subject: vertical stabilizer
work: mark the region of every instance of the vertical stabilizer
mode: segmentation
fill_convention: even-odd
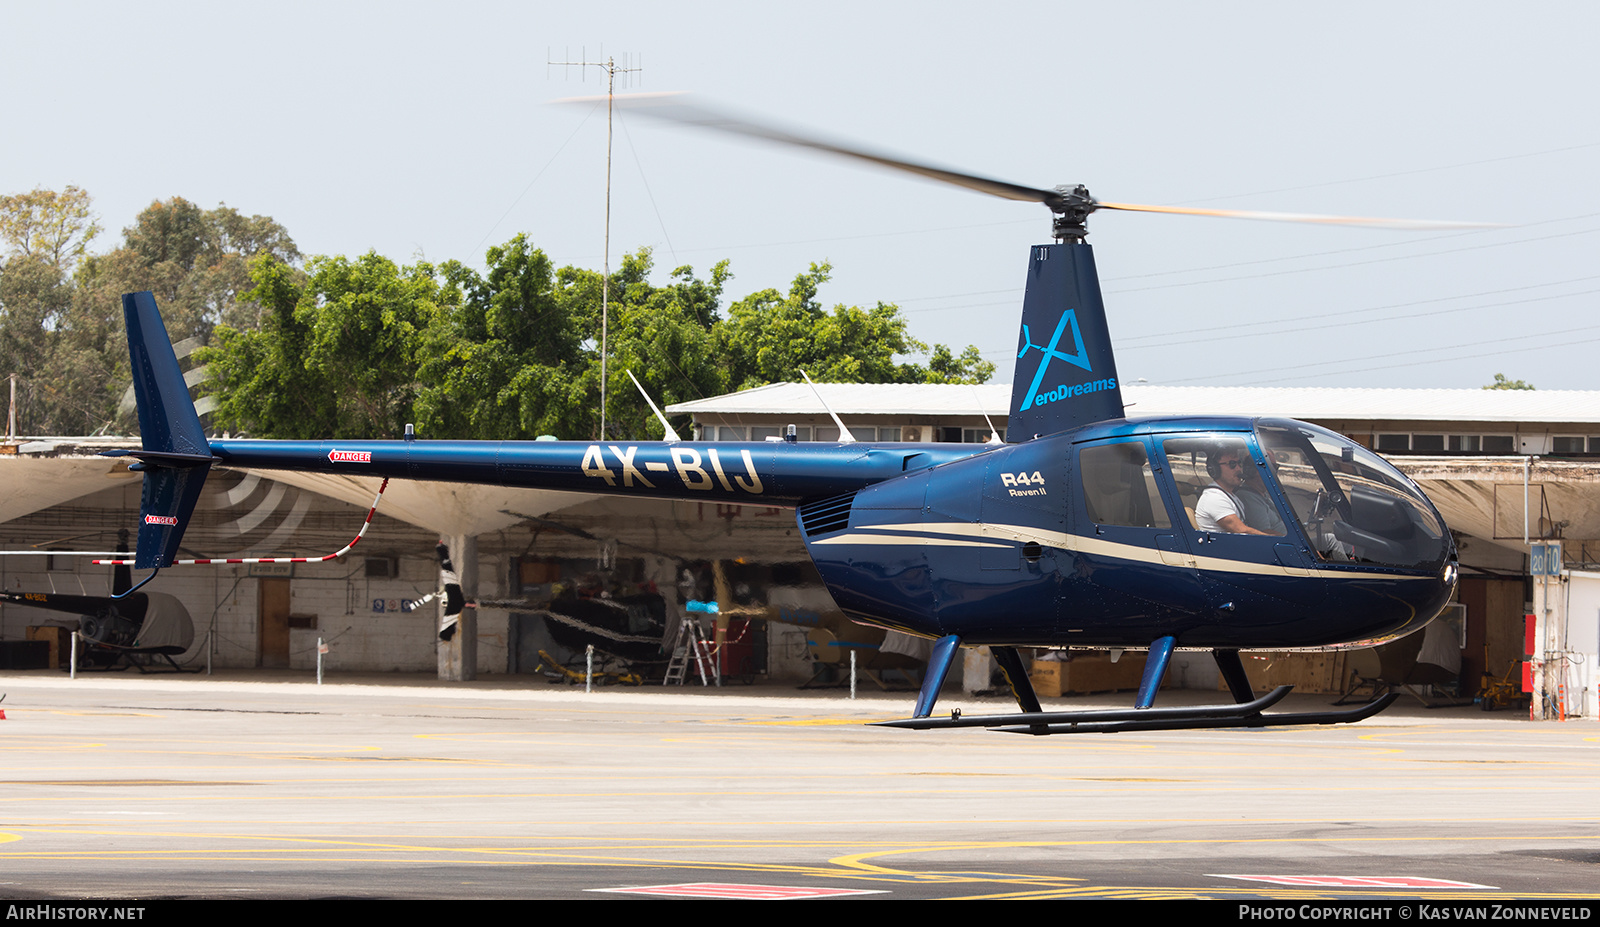
[[[1009,443],[1064,431],[1085,424],[1124,417],[1124,409],[1091,246],[1081,242],[1035,246],[1031,249],[1007,435]]]
[[[130,468],[144,472],[135,569],[160,568],[172,563],[209,469],[214,460],[152,293],[142,292],[123,295],[123,305],[143,447],[142,451],[110,453],[139,458]]]

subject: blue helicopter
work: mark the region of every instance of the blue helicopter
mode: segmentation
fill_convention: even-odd
[[[1098,201],[1083,187],[1030,188],[728,118],[657,97],[650,115],[851,157],[1009,199],[1040,202],[1052,210],[1054,243],[1030,248],[1006,443],[982,445],[774,441],[761,443],[425,440],[345,441],[210,440],[199,423],[151,293],[123,297],[144,448],[103,453],[136,457],[144,486],[134,568],[158,570],[172,563],[208,472],[213,466],[354,474],[794,508],[806,549],[838,606],[854,620],[936,640],[912,717],[883,724],[916,729],[977,726],[1033,734],[1338,723],[1362,720],[1388,707],[1394,694],[1349,711],[1268,713],[1290,687],[1255,698],[1238,651],[1370,646],[1418,630],[1443,611],[1457,582],[1457,550],[1441,516],[1415,484],[1376,454],[1329,430],[1287,419],[1223,417],[1126,418],[1086,221],[1095,210],[1115,209],[1397,227],[1441,227],[1432,223],[1146,206]],[[1141,686],[1130,710],[1043,712],[1017,647],[1073,647],[1148,650]],[[988,645],[1010,683],[1021,711],[1003,715],[934,717],[934,703],[960,646]],[[1155,707],[1158,688],[1175,648],[1210,650],[1235,703],[1200,707]]]

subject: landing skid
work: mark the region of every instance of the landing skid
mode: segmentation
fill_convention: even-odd
[[[1121,709],[1068,712],[1029,712],[999,715],[961,716],[957,711],[947,718],[917,718],[878,722],[878,726],[917,730],[983,727],[1005,732],[1036,735],[1277,726],[1356,722],[1372,716],[1389,707],[1399,696],[1393,693],[1358,708],[1341,711],[1261,714],[1289,694],[1293,686],[1280,686],[1262,697],[1243,704],[1169,708]]]
[[[962,717],[958,709],[947,718],[932,718],[932,708],[961,640],[953,634],[936,642],[913,718],[881,722],[877,726],[916,730],[981,727],[1004,732],[1036,735],[1333,724],[1359,722],[1388,708],[1400,695],[1395,692],[1350,710],[1262,714],[1289,694],[1293,686],[1280,686],[1257,699],[1253,695],[1236,650],[1218,649],[1212,652],[1223,678],[1237,704],[1155,709],[1154,699],[1176,643],[1173,637],[1164,637],[1151,644],[1140,689],[1132,709],[1061,712],[1043,712],[1017,652],[1011,647],[992,647],[992,652],[1009,680],[1022,713]]]

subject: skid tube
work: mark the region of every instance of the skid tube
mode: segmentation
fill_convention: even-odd
[[[958,710],[943,718],[925,717],[876,722],[876,726],[915,730],[939,730],[970,727],[982,727],[1004,732],[1036,735],[1252,727],[1347,723],[1361,721],[1386,709],[1400,696],[1392,693],[1359,707],[1345,711],[1303,712],[1269,715],[1261,713],[1287,696],[1293,686],[1279,686],[1262,697],[1241,704],[1167,708],[1144,708],[1062,712],[1028,712],[997,715],[962,716]]]

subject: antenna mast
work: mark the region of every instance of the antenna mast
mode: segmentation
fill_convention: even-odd
[[[623,63],[619,65],[611,56],[602,61],[588,62],[585,49],[581,54],[582,60],[575,62],[569,60],[560,62],[549,61],[547,51],[547,67],[552,65],[588,67],[593,66],[601,68],[607,76],[607,139],[604,247],[602,286],[602,328],[601,351],[602,372],[601,385],[601,416],[600,439],[607,438],[608,380],[609,228],[610,224],[612,149],[612,120],[616,76],[623,75],[624,89],[627,89],[627,75],[643,71],[637,59],[631,61],[625,54]]]

